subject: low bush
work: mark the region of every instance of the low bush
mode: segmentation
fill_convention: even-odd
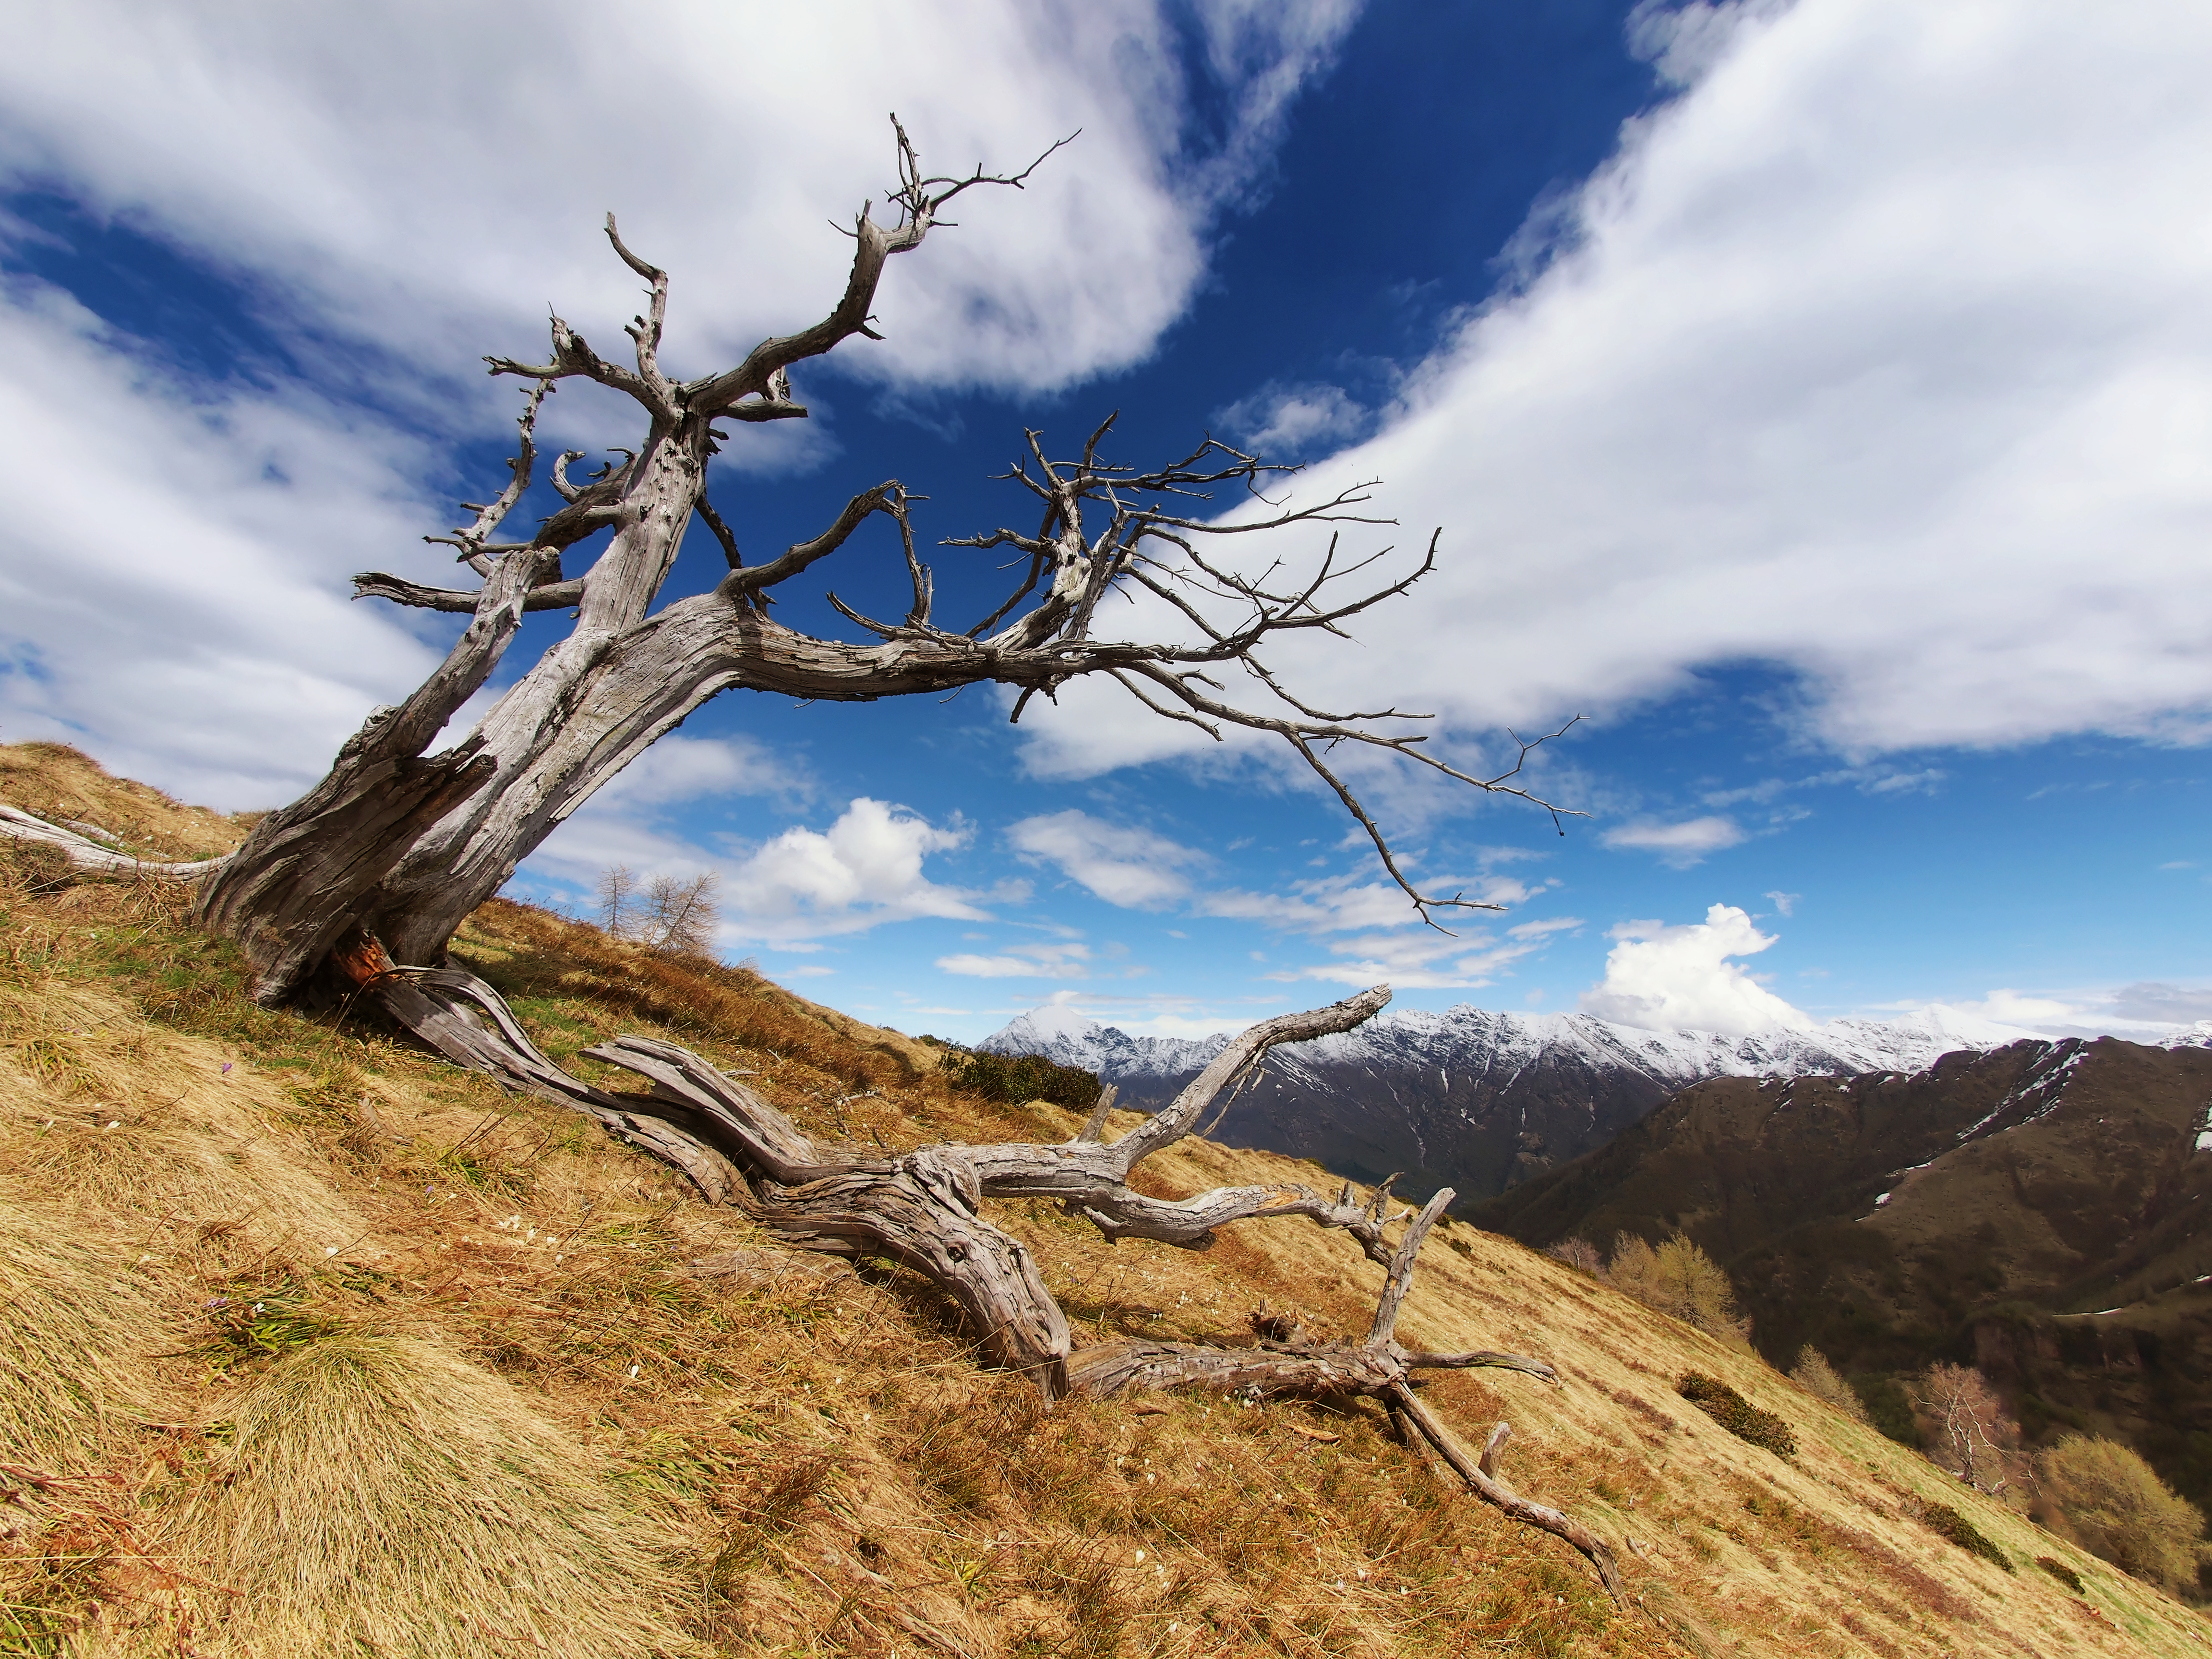
[[[1977,1528],[1966,1516],[1949,1506],[1930,1503],[1921,1505],[1921,1520],[1937,1534],[1957,1547],[1992,1563],[2010,1575],[2017,1571],[2001,1549]]]
[[[1018,1104],[1041,1099],[1079,1111],[1087,1111],[1096,1103],[1101,1090],[1100,1079],[1093,1073],[1058,1065],[1038,1055],[1004,1055],[984,1051],[956,1050],[948,1054],[945,1066],[945,1077],[953,1088],[1004,1103]]]
[[[1755,1407],[1732,1387],[1715,1378],[1694,1372],[1681,1376],[1675,1391],[1735,1436],[1782,1457],[1794,1456],[1797,1449],[1795,1436],[1786,1421],[1778,1415]]]
[[[2063,1583],[2075,1595],[2081,1595],[2084,1590],[2083,1582],[2077,1572],[2068,1565],[2052,1556],[2041,1556],[2035,1559],[2035,1565]]]

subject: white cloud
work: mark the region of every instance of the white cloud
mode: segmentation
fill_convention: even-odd
[[[1390,883],[1364,879],[1357,875],[1339,875],[1293,883],[1287,893],[1261,893],[1234,889],[1206,894],[1194,906],[1202,915],[1227,919],[1256,921],[1282,931],[1320,934],[1359,930],[1420,927],[1420,919],[1404,891]],[[1486,875],[1470,879],[1440,877],[1429,884],[1438,893],[1461,895],[1472,902],[1505,906],[1525,902],[1539,890],[1510,877]]]
[[[862,932],[884,923],[925,918],[990,921],[981,902],[992,896],[931,882],[922,868],[927,855],[965,845],[970,830],[959,821],[940,829],[902,807],[857,796],[824,832],[794,825],[753,848],[734,854],[700,844],[648,816],[620,807],[596,811],[597,801],[562,826],[525,866],[525,875],[587,895],[601,871],[619,862],[641,877],[713,870],[720,875],[723,923],[717,942],[726,951],[763,943],[784,949],[805,949],[809,941]]]
[[[1205,226],[1266,159],[1297,89],[1331,55],[1355,8],[1343,0],[1258,8],[1224,0],[1194,9],[1205,53],[1183,52],[1169,9],[1141,0],[1026,6],[1012,0],[945,0],[887,8],[845,0],[796,8],[757,0],[680,0],[659,7],[614,51],[603,9],[570,0],[514,9],[483,0],[340,9],[273,4],[149,13],[122,0],[83,0],[20,19],[0,70],[0,163],[16,177],[85,191],[94,204],[281,283],[318,320],[458,373],[485,350],[525,353],[542,343],[547,300],[602,346],[635,308],[635,279],[614,262],[599,232],[603,212],[616,210],[629,245],[672,271],[670,356],[687,374],[820,313],[841,288],[848,246],[822,222],[884,199],[893,173],[888,110],[897,109],[933,171],[1017,170],[1054,138],[1084,131],[1021,191],[970,193],[951,233],[902,266],[878,306],[886,344],[860,358],[863,370],[911,382],[1048,387],[1143,356],[1202,274]],[[1226,91],[1231,116],[1214,134],[1181,121],[1194,69]]]
[[[927,854],[961,847],[969,837],[964,825],[939,829],[905,810],[866,797],[857,797],[825,833],[793,826],[739,862],[725,887],[731,931],[741,938],[814,937],[860,931],[886,921],[925,917],[972,921],[988,918],[973,902],[981,896],[929,882],[921,871]]]
[[[2079,988],[2039,992],[1999,987],[1977,999],[1936,1006],[1960,1018],[1984,1020],[2055,1036],[2112,1035],[2136,1041],[2154,1042],[2202,1021],[2212,1020],[2212,986],[2185,986],[2160,981],[2140,981],[2119,987]]]
[[[1771,890],[1761,895],[1772,902],[1777,912],[1785,919],[1792,916],[1796,905],[1802,900],[1802,895],[1786,891]]]
[[[1088,977],[1091,950],[1078,942],[1019,945],[1010,953],[991,956],[964,952],[938,958],[935,964],[940,970],[957,975],[987,978],[1039,977],[1058,979],[1081,979]]]
[[[1250,452],[1270,455],[1302,454],[1323,446],[1339,446],[1364,434],[1370,422],[1370,412],[1338,386],[1325,384],[1288,386],[1273,383],[1224,408],[1216,416],[1216,424]]]
[[[1739,844],[1746,838],[1743,830],[1731,819],[1723,816],[1709,816],[1672,823],[1647,821],[1618,827],[1604,833],[1600,839],[1606,847],[1655,852],[1668,865],[1679,868],[1692,866],[1711,853]]]
[[[1150,908],[1187,896],[1193,890],[1184,870],[1210,862],[1205,854],[1149,830],[1109,824],[1075,808],[1017,821],[1007,831],[1008,841],[1028,862],[1049,864],[1103,900],[1122,908]]]
[[[70,298],[20,278],[0,288],[0,429],[19,488],[0,550],[0,725],[8,740],[41,738],[88,745],[116,771],[224,809],[279,805],[320,771],[372,705],[402,696],[438,659],[424,640],[457,629],[349,602],[345,574],[378,562],[431,580],[442,580],[418,540],[434,521],[399,481],[427,467],[421,447],[297,388],[270,392],[233,385],[189,388],[147,365]]]
[[[714,797],[769,795],[802,800],[811,797],[815,785],[803,766],[743,734],[726,738],[695,738],[678,732],[664,736],[596,794],[592,810],[663,806]]]
[[[1625,923],[1613,931],[1618,942],[1608,954],[1604,980],[1580,997],[1581,1010],[1601,1018],[1648,1029],[1711,1030],[1735,1036],[1771,1027],[1808,1028],[1814,1023],[1805,1014],[1759,984],[1732,958],[1763,951],[1778,941],[1775,936],[1759,933],[1746,911],[1715,903],[1703,922],[1673,927],[1650,921]]]
[[[841,367],[897,386],[1055,387],[1146,356],[1203,277],[1207,230],[1265,163],[1296,93],[1329,58],[1355,9],[1349,0],[1171,8],[1146,0],[1031,6],[1003,0],[787,7],[756,0],[672,0],[635,25],[645,54],[611,48],[605,9],[556,0],[520,13],[488,0],[361,7],[145,8],[86,0],[14,19],[0,64],[0,187],[65,194],[224,276],[329,396],[309,393],[263,360],[252,382],[185,385],[161,372],[161,349],[116,336],[38,284],[15,281],[0,295],[0,432],[25,490],[0,550],[0,718],[8,735],[77,741],[131,775],[222,806],[271,805],[299,792],[368,710],[416,684],[458,623],[350,603],[347,575],[363,568],[450,582],[451,560],[425,554],[453,441],[507,436],[516,389],[480,373],[479,354],[542,355],[549,301],[602,349],[617,354],[638,295],[599,230],[612,208],[630,245],[672,270],[665,362],[687,375],[728,362],[763,336],[820,317],[842,287],[850,245],[823,221],[884,199],[894,159],[885,112],[896,106],[931,165],[1014,168],[1078,125],[1085,131],[1024,190],[971,192],[951,227],[890,270],[876,309],[886,341],[843,348]],[[540,447],[614,441],[615,397],[574,382],[546,409]],[[812,422],[739,428],[720,466],[797,465],[835,447]],[[1205,76],[1230,113],[1205,131],[1178,118]],[[799,392],[824,412],[835,382],[802,368]],[[0,218],[0,244],[52,237]]]
[[[1409,382],[1381,432],[1297,480],[1304,500],[1371,476],[1409,550],[1442,525],[1441,568],[1413,597],[1359,618],[1363,651],[1316,639],[1279,649],[1269,666],[1319,706],[1431,708],[1461,732],[1626,708],[1680,688],[1696,665],[1753,660],[1795,672],[1805,731],[1847,752],[2019,742],[2087,729],[2193,738],[2212,731],[2212,588],[2199,579],[2212,521],[2212,207],[2200,158],[2212,152],[2212,9],[2174,0],[2081,9],[1974,0],[1800,0],[1790,7],[1693,7],[1683,25],[1646,13],[1687,89],[1624,128],[1616,157],[1565,203],[1550,262],[1477,315]],[[1030,735],[1038,769],[1070,774],[1208,748],[1201,736],[1146,718],[1112,687],[1068,688]],[[1156,606],[1123,625],[1180,633]]]
[[[1266,975],[1279,981],[1317,981],[1363,987],[1385,981],[1396,988],[1477,988],[1491,984],[1514,963],[1541,950],[1549,930],[1516,930],[1502,943],[1485,930],[1461,928],[1451,937],[1426,927],[1393,933],[1368,935],[1333,941],[1328,946],[1333,959]]]
[[[1582,918],[1568,916],[1548,918],[1518,924],[1505,929],[1507,937],[1519,940],[1543,939],[1555,933],[1572,931],[1585,925]]]

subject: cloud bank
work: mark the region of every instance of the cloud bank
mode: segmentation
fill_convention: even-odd
[[[1009,0],[782,7],[756,0],[678,0],[621,23],[579,0],[516,9],[489,0],[157,9],[87,0],[15,18],[0,64],[0,190],[58,194],[216,274],[319,392],[264,360],[218,383],[165,372],[161,344],[124,337],[48,287],[20,278],[0,288],[0,424],[15,467],[39,477],[0,543],[0,726],[6,735],[84,742],[131,775],[223,807],[274,805],[310,781],[368,709],[417,682],[451,625],[349,605],[349,574],[369,567],[437,583],[453,574],[418,538],[441,528],[453,442],[508,434],[514,388],[480,373],[479,354],[542,355],[548,301],[605,350],[617,347],[638,295],[599,230],[611,208],[630,243],[673,274],[665,363],[681,375],[725,366],[763,336],[817,319],[843,285],[850,245],[822,221],[885,197],[895,107],[933,167],[1016,171],[1055,138],[1084,129],[1024,190],[970,193],[953,228],[891,267],[877,307],[884,343],[838,354],[838,369],[901,388],[1055,389],[1146,357],[1204,277],[1210,229],[1265,166],[1297,91],[1328,61],[1353,14],[1352,1],[1020,3]],[[578,386],[548,406],[540,449],[607,441],[608,394]],[[834,441],[811,422],[732,447],[723,465],[789,465]],[[40,234],[0,215],[0,245]]]
[[[2212,524],[2212,203],[2200,158],[2212,152],[2212,10],[2177,1],[2082,11],[1977,0],[1797,0],[1797,3],[1645,9],[1638,38],[1683,90],[1623,130],[1616,155],[1523,236],[1518,283],[1483,307],[1415,374],[1377,434],[1299,481],[1310,498],[1373,476],[1408,548],[1443,525],[1442,567],[1413,597],[1358,618],[1364,650],[1286,641],[1269,664],[1320,706],[1432,708],[1462,734],[1628,708],[1679,689],[1698,665],[1764,662],[1796,677],[1802,731],[1847,753],[2023,742],[2087,730],[2194,741],[2212,732],[2212,592],[2199,574]],[[1073,774],[1210,746],[1121,703],[1110,687],[1072,688],[1035,726],[1030,757],[1042,773]],[[1139,606],[1127,627],[1185,634],[1159,606]]]

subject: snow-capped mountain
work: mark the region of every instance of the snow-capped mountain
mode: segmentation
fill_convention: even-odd
[[[1401,1170],[1408,1197],[1449,1183],[1468,1199],[1486,1197],[1605,1142],[1679,1089],[1711,1077],[1919,1072],[1947,1051],[1991,1049],[2037,1034],[1932,1006],[1892,1023],[1844,1018],[1808,1030],[1778,1028],[1735,1038],[1711,1032],[1645,1030],[1579,1014],[1534,1015],[1485,1011],[1463,1005],[1443,1011],[1388,1011],[1355,1030],[1272,1050],[1263,1079],[1231,1105],[1217,1138],[1316,1159],[1332,1170],[1371,1180]],[[1194,1041],[1134,1036],[1055,1006],[1023,1014],[979,1046],[1003,1053],[1030,1053],[1095,1073],[1118,1088],[1122,1103],[1146,1110],[1161,1106],[1226,1044],[1226,1035]]]

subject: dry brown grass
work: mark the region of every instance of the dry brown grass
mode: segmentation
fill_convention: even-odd
[[[123,1266],[111,1241],[87,1238],[52,1213],[0,1198],[0,1462],[70,1471],[86,1463],[115,1430],[117,1419],[144,1409],[151,1396],[149,1360],[162,1329],[145,1282]]]
[[[486,1655],[520,1650],[576,1656],[695,1653],[703,1645],[685,1633],[693,1597],[675,1566],[675,1534],[623,1503],[580,1444],[533,1409],[509,1382],[426,1341],[331,1330],[283,1353],[219,1405],[204,1479],[181,1508],[169,1546],[221,1585],[221,1630],[235,1650],[272,1654]]]
[[[1454,1493],[1373,1412],[1188,1398],[1041,1406],[1026,1385],[978,1369],[967,1336],[914,1277],[877,1262],[816,1271],[691,1268],[767,1242],[580,1120],[457,1073],[357,1021],[267,1014],[244,1000],[235,958],[179,925],[175,896],[120,884],[28,880],[0,850],[0,1211],[13,1273],[0,1322],[13,1484],[0,1502],[0,1653],[277,1655],[314,1652],[1085,1655],[2202,1654],[2195,1615],[1955,1483],[1729,1347],[1508,1242],[1451,1227],[1427,1255],[1401,1324],[1409,1343],[1533,1351],[1560,1364],[1564,1387],[1494,1373],[1441,1378],[1428,1396],[1469,1437],[1510,1417],[1509,1478],[1619,1540],[1635,1607],[1617,1613],[1571,1551]],[[946,1137],[1065,1138],[1076,1119],[1054,1106],[1000,1107],[948,1089],[928,1048],[810,1004],[745,971],[665,957],[520,906],[489,905],[459,943],[557,1056],[622,1029],[661,1033],[741,1070],[809,1128],[899,1147]],[[1103,1240],[1047,1206],[1006,1205],[995,1217],[1036,1247],[1084,1342],[1129,1332],[1248,1341],[1253,1310],[1295,1309],[1318,1331],[1363,1329],[1380,1276],[1342,1237],[1305,1227],[1243,1226],[1202,1255]],[[1674,1395],[1684,1371],[1711,1374],[1790,1422],[1800,1449],[1788,1462],[1738,1442]],[[1320,1176],[1286,1159],[1191,1141],[1146,1165],[1152,1190]],[[2006,1577],[1915,1519],[1928,1502],[1954,1504],[2017,1564],[2057,1559],[2081,1575],[2080,1599],[2047,1571]],[[101,787],[47,755],[40,776],[76,799]]]

